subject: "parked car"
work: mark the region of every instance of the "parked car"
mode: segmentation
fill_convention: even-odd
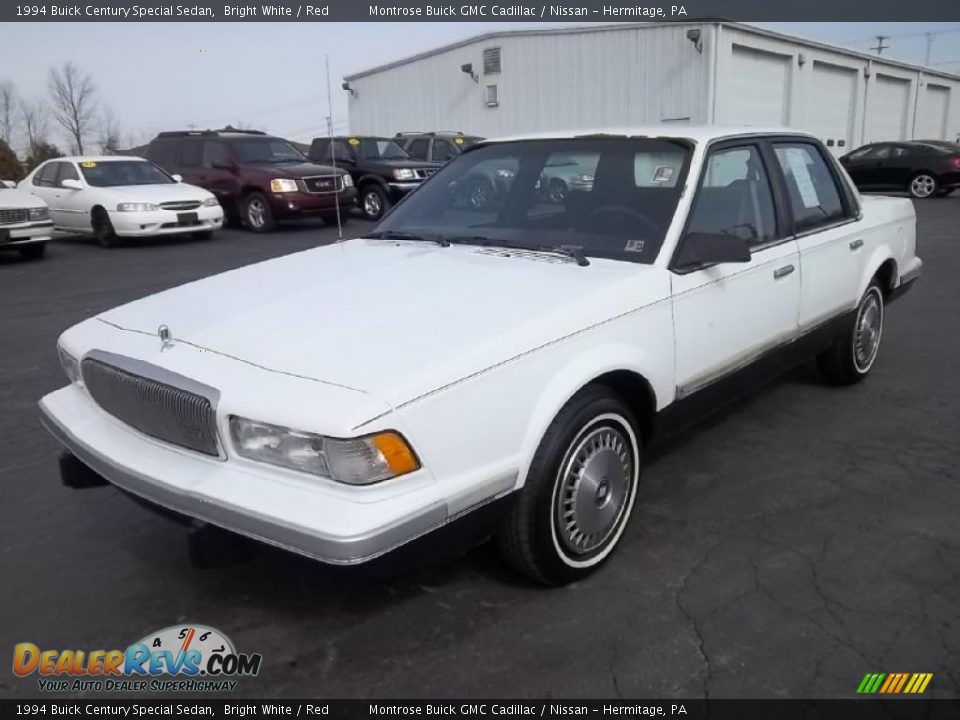
[[[349,173],[329,166],[309,161],[303,153],[287,140],[271,136],[259,131],[227,129],[219,130],[161,132],[149,145],[146,157],[168,171],[180,174],[187,181],[211,191],[223,206],[228,222],[245,226],[255,232],[269,232],[274,230],[278,221],[319,215],[328,224],[345,223],[356,200],[356,191]]]
[[[47,243],[51,238],[54,223],[50,220],[49,209],[43,201],[23,190],[19,190],[5,181],[0,181],[0,250],[17,250],[24,259],[38,259],[44,256]]]
[[[541,190],[552,203],[560,203],[564,202],[569,192],[588,192],[592,189],[593,181],[592,167],[588,172],[577,159],[570,157],[557,157],[550,160],[545,166],[541,174],[540,183]]]
[[[397,133],[394,139],[408,154],[413,159],[445,163],[455,158],[465,149],[482,140],[483,138],[452,131],[434,131],[430,132],[405,132]]]
[[[150,162],[138,157],[112,156],[80,156],[60,158],[43,162],[18,185],[40,198],[50,207],[50,215],[56,229],[66,233],[93,234],[103,247],[115,246],[119,239],[171,235],[190,235],[197,239],[209,239],[222,224],[223,213],[215,197],[201,188],[182,183],[179,176],[171,176]]]
[[[373,136],[341,136],[332,138],[317,138],[312,141],[309,156],[315,162],[331,163],[349,171],[358,190],[360,210],[367,220],[379,220],[390,207],[416,188],[441,167],[442,163],[411,159],[408,155],[393,139]]]
[[[960,146],[942,141],[914,141],[875,143],[861,147],[841,157],[840,161],[860,190],[896,190],[909,192],[913,198],[927,198],[949,194],[960,185]]]
[[[334,564],[360,564],[412,542],[447,542],[458,527],[492,532],[510,564],[546,584],[573,581],[598,568],[618,545],[633,509],[648,446],[734,391],[814,355],[828,382],[848,385],[864,379],[878,360],[886,304],[906,291],[921,273],[913,205],[907,198],[860,197],[822,143],[810,135],[782,130],[654,127],[589,135],[581,130],[485,142],[449,163],[363,237],[252,265],[123,305],[70,328],[59,339],[58,350],[69,384],[40,400],[43,422],[57,439],[104,479],[164,508]],[[482,164],[517,167],[508,202],[500,209],[469,209],[452,203],[448,187]],[[571,194],[563,205],[544,203],[533,189],[547,161],[571,156],[589,158],[595,170],[591,191]]]

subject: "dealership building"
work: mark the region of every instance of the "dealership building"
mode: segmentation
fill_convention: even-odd
[[[449,45],[345,77],[351,133],[391,135],[398,131],[457,130],[486,137],[543,130],[629,126],[656,123],[709,123],[789,126],[815,133],[838,155],[866,142],[920,138],[957,140],[960,135],[960,76],[839,47],[730,22],[631,24],[494,32]]]

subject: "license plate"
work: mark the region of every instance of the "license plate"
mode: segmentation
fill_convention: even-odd
[[[179,213],[177,216],[179,226],[180,225],[194,225],[199,223],[198,213]]]

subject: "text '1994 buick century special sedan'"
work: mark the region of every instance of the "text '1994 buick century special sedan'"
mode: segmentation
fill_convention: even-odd
[[[859,196],[845,173],[815,137],[783,129],[663,127],[589,133],[557,133],[483,141],[461,154],[397,206],[367,235],[217,275],[110,310],[65,331],[58,350],[70,384],[40,401],[44,424],[82,463],[120,488],[162,508],[330,563],[357,565],[483,514],[508,563],[530,577],[552,585],[572,581],[596,569],[618,545],[635,503],[645,448],[696,408],[714,405],[724,389],[815,355],[826,381],[845,385],[865,378],[876,361],[886,306],[920,276],[911,200]],[[578,165],[586,181],[557,200],[542,192],[542,174],[555,158]],[[503,185],[495,203],[471,203],[476,178],[495,175]]]

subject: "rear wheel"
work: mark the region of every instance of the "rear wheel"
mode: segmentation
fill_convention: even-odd
[[[860,302],[854,316],[841,336],[825,351],[817,357],[818,365],[822,375],[830,384],[843,385],[855,383],[865,378],[874,365],[879,349],[882,336],[884,311],[884,300],[882,291],[878,282],[874,279],[870,284]]]
[[[118,240],[107,211],[102,208],[98,207],[91,212],[91,224],[94,236],[101,246],[106,247],[113,247],[117,245]]]
[[[35,259],[39,259],[44,256],[46,249],[46,243],[36,243],[19,248],[18,251],[22,258],[31,260]]]
[[[524,575],[547,584],[564,584],[588,575],[603,563],[616,546],[632,512],[639,480],[641,457],[639,433],[631,411],[613,391],[601,386],[589,386],[572,398],[556,417],[543,438],[531,464],[525,485],[497,533],[497,543],[506,561]]]
[[[468,201],[471,207],[477,210],[487,209],[493,205],[496,192],[492,183],[486,178],[481,177],[474,180],[469,188],[468,195]]]
[[[564,202],[568,191],[567,185],[561,180],[557,179],[552,179],[549,184],[548,191],[548,197],[551,202],[557,204]]]
[[[243,202],[243,215],[244,221],[248,228],[254,232],[261,233],[271,232],[275,229],[276,224],[269,201],[265,195],[259,192],[252,192],[245,196]]]
[[[937,195],[939,191],[939,184],[936,177],[930,173],[922,172],[915,175],[911,178],[908,190],[911,196],[918,199],[925,199]]]
[[[376,185],[369,185],[361,190],[360,206],[364,216],[368,220],[374,221],[379,220],[390,206],[390,201],[383,189]]]

